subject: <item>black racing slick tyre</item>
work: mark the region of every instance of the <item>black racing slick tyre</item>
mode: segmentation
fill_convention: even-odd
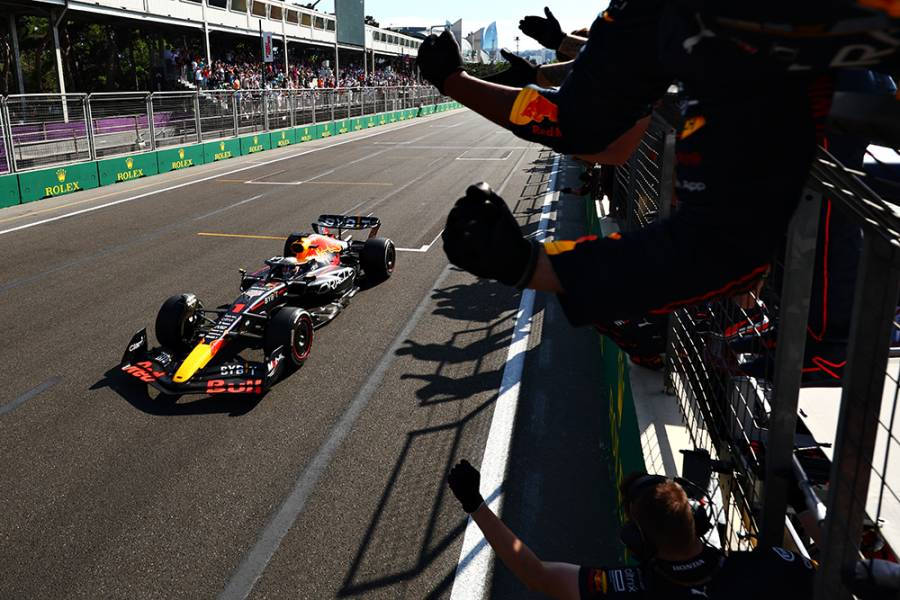
[[[186,352],[190,349],[195,339],[202,315],[202,304],[193,293],[171,296],[163,304],[158,313],[155,324],[156,338],[161,346],[179,352]]]
[[[360,253],[360,264],[366,276],[370,281],[379,282],[387,280],[391,275],[394,269],[396,258],[396,250],[392,240],[385,238],[369,238],[365,243]]]
[[[264,337],[264,349],[267,359],[280,347],[293,364],[298,367],[304,363],[308,357],[312,348],[314,327],[311,315],[305,310],[298,308],[283,308],[274,315],[267,325]]]

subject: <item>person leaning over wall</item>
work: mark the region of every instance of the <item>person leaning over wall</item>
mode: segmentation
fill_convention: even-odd
[[[453,263],[477,275],[512,285],[556,292],[571,323],[609,325],[618,320],[663,313],[713,297],[731,295],[753,288],[780,244],[803,188],[831,98],[830,58],[865,39],[887,39],[869,34],[897,32],[897,23],[877,11],[858,7],[854,2],[726,3],[699,14],[689,2],[642,1],[614,2],[591,26],[589,38],[559,89],[504,87],[467,76],[452,33],[429,37],[420,48],[418,63],[424,77],[455,99],[522,138],[601,164],[620,164],[630,156],[645,130],[651,105],[678,79],[705,111],[681,130],[680,138],[704,139],[690,181],[675,173],[679,185],[700,197],[686,209],[641,230],[601,239],[595,237],[539,244],[506,227],[511,221],[504,201],[483,187],[472,187],[450,213],[443,237],[445,251]],[[748,34],[734,22],[784,22],[783,30],[823,22],[836,31],[862,14],[870,16],[866,30],[845,29],[843,35],[784,39],[765,32]],[[897,48],[889,45],[879,51],[880,68],[897,71]],[[795,43],[800,44],[789,53],[774,52]]]
[[[747,600],[755,598],[789,598],[793,600],[812,600],[813,594],[814,563],[782,548],[761,549],[751,552],[734,552],[726,556],[719,550],[704,543],[697,524],[706,520],[704,527],[711,527],[708,516],[701,516],[706,508],[692,503],[683,486],[693,485],[684,480],[671,480],[661,476],[633,474],[626,478],[620,490],[625,504],[628,520],[620,533],[621,540],[640,563],[638,567],[620,566],[603,568],[542,560],[503,523],[484,502],[479,490],[480,474],[468,461],[462,460],[451,471],[447,480],[451,491],[482,532],[485,538],[502,562],[527,588],[560,600],[583,600],[607,598],[677,600],[681,598],[708,598],[716,600]]]

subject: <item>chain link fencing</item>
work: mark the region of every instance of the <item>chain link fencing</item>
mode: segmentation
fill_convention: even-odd
[[[892,183],[867,172],[848,168],[820,147],[807,187],[786,236],[785,252],[773,258],[768,274],[749,293],[686,307],[669,315],[665,378],[667,391],[675,398],[692,445],[712,458],[711,496],[717,499],[717,534],[726,551],[745,550],[778,544],[819,560],[815,598],[848,599],[863,579],[876,588],[879,573],[900,582],[895,550],[900,539],[900,437],[896,432],[900,391],[900,210],[873,190],[896,192],[896,171]],[[801,384],[807,370],[804,363],[817,245],[828,244],[819,227],[824,206],[832,206],[862,230],[863,248],[859,263],[846,365],[823,365],[846,368],[834,387]],[[639,230],[676,209],[673,199],[677,119],[666,108],[655,113],[636,153],[614,175],[608,202],[623,231]],[[900,118],[894,101],[891,131],[872,130],[882,143],[895,149],[900,138]],[[856,108],[854,118],[867,113]]]
[[[144,93],[53,94],[9,96],[0,99],[0,173],[17,172],[207,141],[340,119],[356,118],[376,113],[435,104],[449,100],[429,86],[403,88],[366,88],[295,90],[210,90]]]

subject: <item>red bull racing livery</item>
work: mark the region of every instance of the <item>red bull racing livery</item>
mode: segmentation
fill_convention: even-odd
[[[286,239],[282,255],[265,260],[265,267],[251,274],[241,270],[240,295],[232,304],[206,310],[194,294],[189,293],[172,296],[164,302],[157,315],[155,331],[159,347],[150,350],[146,328],[134,334],[120,362],[122,371],[167,394],[263,394],[284,372],[285,367],[300,367],[310,354],[314,330],[334,319],[359,290],[364,277],[367,284],[377,283],[391,277],[397,252],[390,239],[376,237],[381,224],[378,218],[332,215],[323,215],[312,226],[314,233],[294,233]],[[264,362],[249,362],[239,355],[247,348],[262,348]],[[368,238],[361,242],[344,235],[345,230],[370,230]]]

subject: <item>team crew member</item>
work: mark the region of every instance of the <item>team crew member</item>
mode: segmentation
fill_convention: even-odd
[[[568,563],[542,561],[486,505],[479,491],[480,473],[464,459],[451,470],[447,481],[453,493],[478,526],[500,560],[530,589],[561,600],[585,600],[605,598],[656,599],[702,598],[740,600],[755,598],[787,598],[803,600],[812,598],[814,568],[811,562],[782,548],[733,553],[726,557],[718,550],[704,544],[697,535],[693,506],[680,484],[662,477],[635,475],[625,480],[622,491],[629,519],[621,535],[631,551],[642,560],[640,567],[595,568]]]
[[[420,65],[425,76],[458,100],[523,137],[601,163],[618,163],[628,158],[642,135],[649,107],[676,77],[682,81],[704,110],[682,130],[680,143],[695,146],[690,163],[678,163],[676,192],[690,198],[674,216],[638,231],[606,239],[588,238],[536,246],[512,235],[506,248],[493,243],[503,201],[489,193],[470,192],[451,213],[443,238],[450,261],[475,274],[559,294],[572,324],[608,324],[616,320],[669,311],[681,306],[750,289],[768,268],[768,263],[783,236],[802,190],[832,95],[829,76],[822,76],[824,48],[801,46],[793,56],[798,62],[809,58],[815,67],[796,72],[774,58],[762,39],[751,44],[707,29],[704,20],[672,3],[648,2],[615,3],[593,24],[589,39],[560,90],[502,87],[465,75],[452,34],[429,38],[420,50]],[[805,2],[787,17],[818,12]],[[853,36],[838,39],[842,44],[859,41]],[[509,257],[487,265],[498,253]]]

